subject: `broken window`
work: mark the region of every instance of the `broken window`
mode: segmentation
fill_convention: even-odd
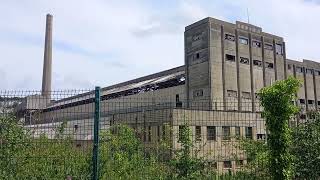
[[[283,51],[282,44],[276,44],[276,54],[278,54],[282,55],[283,53]]]
[[[215,126],[207,126],[207,140],[216,140],[216,130]]]
[[[267,62],[265,63],[267,68],[272,69],[273,69],[273,63]]]
[[[226,60],[229,61],[233,61],[234,63],[235,59],[235,56],[234,55],[226,54]]]
[[[202,89],[200,90],[195,90],[193,93],[193,97],[199,97],[203,96],[203,90]]]
[[[247,139],[252,139],[253,137],[252,133],[253,135],[252,127],[245,127],[245,135]]]
[[[245,99],[251,99],[251,93],[249,92],[242,92],[242,98]]]
[[[230,34],[225,34],[225,39],[231,41],[235,41],[235,36]]]
[[[305,99],[299,99],[300,104],[305,104]]]
[[[194,41],[197,41],[202,39],[202,34],[204,33],[199,33],[195,35],[192,37],[193,42]]]
[[[182,107],[182,102],[180,101],[179,94],[176,94],[176,107]]]
[[[273,45],[268,43],[265,43],[264,48],[264,49],[269,50],[273,50]]]
[[[290,64],[287,65],[288,68],[286,69],[291,70],[292,69],[292,65]]]
[[[314,100],[308,100],[308,104],[311,105],[315,104],[314,103]]]
[[[262,67],[262,61],[258,60],[253,60],[253,65],[260,67]]]
[[[249,64],[249,59],[244,57],[240,57],[240,63],[245,64]]]
[[[252,43],[252,47],[260,48],[261,46],[261,42],[257,40],[253,40]]]
[[[231,161],[224,161],[223,163],[223,167],[227,169],[232,168],[232,164]]]
[[[199,59],[200,57],[200,53],[196,53],[196,59]]]
[[[239,43],[243,44],[248,45],[248,39],[244,37],[239,37]]]
[[[230,140],[230,127],[228,126],[224,126],[223,125],[222,130],[223,135],[222,140]]]
[[[236,99],[237,95],[237,91],[231,90],[227,90],[227,96],[230,97],[235,97]]]

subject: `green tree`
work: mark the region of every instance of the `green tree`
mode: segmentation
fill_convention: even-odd
[[[298,126],[293,132],[293,145],[292,150],[295,157],[295,174],[297,178],[304,179],[320,179],[320,113],[315,113],[317,114],[313,114],[315,118],[309,120],[305,123]]]
[[[193,153],[197,151],[194,148],[194,142],[192,142],[191,135],[191,131],[188,125],[188,124],[185,123],[179,131],[178,136],[179,141],[181,144],[181,149],[177,150],[175,153],[175,157],[171,160],[171,164],[175,170],[174,173],[173,177],[175,177],[179,179],[195,179],[204,178],[205,162],[203,159],[197,157],[197,153]]]
[[[278,81],[269,87],[262,88],[259,93],[261,104],[263,107],[263,114],[266,120],[266,124],[268,135],[267,143],[269,151],[269,168],[272,178],[277,180],[290,179],[293,174],[293,157],[290,152],[290,148],[292,141],[291,133],[288,122],[298,111],[298,107],[294,106],[292,102],[295,98],[295,96],[300,86],[300,81],[292,77],[287,78],[289,79]]]

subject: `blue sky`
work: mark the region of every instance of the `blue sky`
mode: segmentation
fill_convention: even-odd
[[[160,1],[134,0],[123,1],[115,0],[70,0],[66,1],[60,0],[32,0],[28,1],[8,0],[2,0],[0,8],[1,19],[0,24],[0,89],[30,89],[37,90],[41,88],[45,19],[46,12],[53,14],[53,89],[92,89],[95,85],[106,86],[170,68],[183,65],[183,32],[185,26],[201,19],[209,16],[232,22],[239,21],[247,21],[247,8],[249,9],[250,23],[262,27],[264,31],[284,37],[287,44],[287,57],[296,60],[308,59],[316,61],[320,61],[319,45],[320,37],[316,36],[320,28],[318,21],[320,17],[320,1],[316,0],[219,0],[164,0]]]

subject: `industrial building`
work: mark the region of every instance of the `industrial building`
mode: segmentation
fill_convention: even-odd
[[[172,130],[171,135],[172,146],[178,149],[180,145],[178,138],[179,130],[187,123],[192,130],[194,140],[197,147],[201,148],[200,155],[213,162],[215,167],[221,171],[234,170],[246,161],[245,154],[234,146],[238,141],[239,136],[257,140],[262,140],[266,137],[265,124],[260,112],[258,92],[262,87],[268,86],[274,82],[292,76],[302,80],[302,85],[297,95],[298,99],[296,103],[304,108],[297,119],[306,119],[305,111],[320,108],[320,63],[308,60],[298,61],[287,59],[285,42],[282,37],[263,32],[262,28],[243,22],[230,23],[209,17],[185,27],[184,33],[185,65],[129,81],[107,87],[101,88],[101,129],[108,129],[112,124],[125,123],[134,128],[144,142],[150,146],[169,133],[165,125],[169,125]],[[92,128],[84,129],[84,125],[93,125],[94,105],[94,92],[90,91],[57,100],[51,99],[55,93],[51,92],[52,46],[52,16],[48,14],[47,18],[42,95],[25,97],[23,101],[17,108],[17,112],[29,128],[37,135],[44,133],[53,138],[55,133],[47,128],[52,128],[63,121],[67,121],[67,126],[75,139],[80,141],[92,139]],[[240,159],[240,165],[234,159]],[[292,124],[296,123],[295,119]]]

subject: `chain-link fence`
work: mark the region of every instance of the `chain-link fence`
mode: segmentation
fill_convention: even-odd
[[[126,179],[231,179],[268,179],[267,160],[268,152],[266,144],[268,136],[258,99],[254,102],[249,99],[244,99],[239,102],[235,99],[218,100],[212,99],[200,99],[188,101],[177,96],[173,98],[162,96],[120,96],[105,94],[99,88],[95,90],[77,91],[56,91],[43,94],[39,92],[13,91],[0,91],[0,179]],[[316,114],[308,115],[302,106],[300,114],[290,120],[290,125],[296,133],[294,137],[302,136],[305,130],[297,128],[299,124],[307,124],[318,118]],[[303,150],[295,146],[292,150],[303,155]],[[300,163],[306,168],[313,165]],[[311,172],[307,169],[301,173]],[[313,164],[320,163],[316,159]]]

